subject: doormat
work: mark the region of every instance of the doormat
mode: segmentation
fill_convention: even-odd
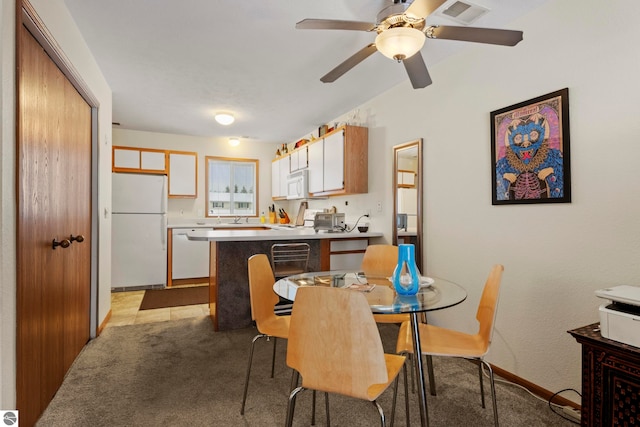
[[[209,302],[209,286],[198,286],[196,287],[190,287],[172,288],[156,290],[146,290],[139,310],[163,308],[190,305],[205,304]]]

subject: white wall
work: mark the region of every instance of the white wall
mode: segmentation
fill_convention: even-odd
[[[258,159],[259,187],[258,212],[267,210],[267,206],[272,203],[271,196],[271,162],[275,157],[277,144],[262,144],[244,140],[236,148],[229,145],[226,138],[212,138],[128,130],[113,127],[113,146],[123,146],[197,152],[198,156],[197,199],[184,199],[170,198],[168,202],[168,214],[170,223],[178,221],[199,218],[204,218],[206,202],[205,195],[205,156],[215,156],[235,158]]]
[[[504,263],[505,271],[495,334],[488,361],[554,392],[569,386],[580,391],[580,347],[566,331],[598,320],[599,299],[594,296],[595,289],[621,284],[640,285],[640,197],[638,171],[640,152],[638,137],[640,57],[632,47],[640,44],[639,3],[631,0],[604,2],[592,0],[567,0],[560,2],[551,1],[507,27],[524,30],[524,41],[514,48],[480,45],[439,65],[429,67],[434,84],[423,90],[413,90],[407,82],[359,107],[369,124],[370,164],[370,190],[373,197],[385,197],[386,181],[391,181],[391,146],[416,138],[424,138],[425,237],[427,274],[448,278],[464,286],[470,293],[466,302],[455,308],[428,315],[431,322],[474,331],[474,318],[483,283],[493,263]],[[491,206],[490,131],[489,112],[563,88],[569,87],[570,111],[572,203]],[[390,211],[385,210],[383,222],[392,223]]]
[[[15,244],[15,113],[15,91],[14,87],[15,51],[15,1],[2,0],[0,20],[2,70],[1,79],[2,102],[0,111],[2,124],[0,135],[2,146],[1,168],[0,241],[2,248],[0,259],[2,270],[0,277],[0,306],[2,310],[0,317],[0,371],[1,375],[0,392],[0,408],[7,409],[15,408],[15,321],[16,317]],[[98,150],[99,166],[98,189],[99,198],[98,205],[99,212],[103,213],[105,208],[110,207],[111,193],[111,91],[66,8],[62,0],[30,0],[35,10],[99,103],[98,122],[99,135]],[[110,215],[100,214],[98,229],[99,254],[98,287],[98,323],[102,323],[110,308],[110,267]]]

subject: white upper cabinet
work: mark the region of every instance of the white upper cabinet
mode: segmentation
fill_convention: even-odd
[[[308,188],[310,193],[322,192],[324,188],[324,140],[318,140],[308,145]]]
[[[169,154],[169,197],[178,198],[197,198],[197,153],[193,152],[177,152],[171,151]]]
[[[287,177],[290,172],[290,163],[289,155],[275,160],[272,163],[272,198],[286,198],[286,193]]]
[[[368,193],[368,128],[347,125],[343,126],[328,134],[321,140],[310,143],[308,147],[309,191],[314,196],[326,196]]]
[[[166,170],[166,153],[162,151],[148,151],[144,150],[140,152],[140,160],[142,169],[151,170]]]
[[[301,148],[297,149],[290,154],[290,167],[291,173],[298,170],[305,169],[308,167],[308,146],[304,146]]]
[[[166,151],[162,150],[128,147],[113,146],[112,172],[128,172],[149,173],[166,174]]]
[[[340,190],[344,189],[344,172],[345,168],[344,155],[344,136],[343,132],[336,132],[324,138],[324,157],[323,172],[324,178],[323,191]]]

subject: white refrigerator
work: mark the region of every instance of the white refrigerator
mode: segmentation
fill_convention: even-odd
[[[113,288],[159,285],[166,286],[167,250],[167,177],[163,175],[143,174],[112,173],[112,253],[111,286]]]

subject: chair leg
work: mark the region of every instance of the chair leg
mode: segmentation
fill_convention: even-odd
[[[434,373],[432,356],[430,355],[426,355],[426,359],[428,375],[429,381],[430,393],[432,396],[436,396],[436,389]]]
[[[410,366],[410,370],[412,389],[412,393],[415,393],[415,381],[414,374],[415,370],[413,366],[414,360],[413,361],[414,355],[411,353],[408,354],[408,355]]]
[[[481,404],[482,408],[485,408],[485,399],[483,381],[483,364],[481,360],[476,361],[478,362],[478,367],[479,379],[481,398]]]
[[[407,361],[403,366],[404,395],[405,395],[406,426],[410,427],[409,401],[408,398],[408,386],[407,365]],[[397,391],[398,389],[399,375],[394,382],[394,393],[393,397],[390,423],[390,427],[393,427],[395,422],[395,414],[397,399]]]
[[[286,427],[291,427],[293,422],[293,416],[295,408],[295,402],[297,394],[301,391],[304,390],[303,387],[298,387],[291,391],[288,401],[287,412],[286,425],[285,423]]]
[[[244,415],[244,412],[247,394],[248,389],[248,385],[250,374],[252,364],[252,360],[254,349],[255,344],[258,339],[265,337],[268,335],[261,334],[257,334],[253,339],[251,344],[249,357],[246,375],[244,387],[243,400],[242,399],[241,412],[240,410],[241,415]]]
[[[377,409],[380,416],[381,423],[381,427],[385,427],[386,425],[384,413],[382,408],[379,403],[376,400],[372,401],[372,402]]]
[[[271,374],[271,378],[274,378],[275,358],[276,354],[276,350],[277,338],[275,337],[273,337],[273,350],[272,359]]]
[[[490,364],[481,359],[481,363],[485,365],[489,372],[490,383],[492,400],[493,408],[494,419],[494,423],[495,427],[499,427],[497,407],[497,402],[496,398],[495,385],[494,374]]]
[[[395,378],[393,391],[392,408],[390,418],[390,427],[394,427],[395,416],[396,404],[397,400],[398,382],[399,378],[397,377]],[[405,362],[405,367],[406,365],[406,360]],[[406,377],[405,380],[406,382]]]
[[[311,413],[312,411],[311,418],[311,425],[314,426],[315,426],[316,405],[316,390],[312,390],[312,406]]]
[[[410,421],[409,404],[408,391],[407,374],[406,363],[403,367],[404,390],[405,394],[405,405],[406,427],[410,427]]]
[[[330,427],[330,421],[329,402],[329,395],[326,391],[325,394],[325,405],[326,421],[327,427]]]

